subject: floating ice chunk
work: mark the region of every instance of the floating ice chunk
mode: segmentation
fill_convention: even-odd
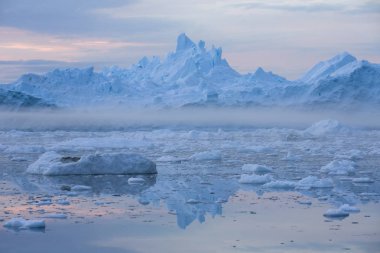
[[[173,156],[167,155],[163,156],[162,156],[158,158],[157,159],[158,162],[177,162],[182,160],[178,158]]]
[[[83,185],[76,185],[72,187],[71,190],[76,192],[81,191],[90,191],[93,189],[89,186]]]
[[[62,213],[52,213],[50,214],[45,215],[41,218],[59,219],[67,219],[67,215]]]
[[[69,201],[65,199],[59,199],[58,201],[57,199],[57,204],[62,205],[70,205],[70,201]]]
[[[273,171],[271,167],[263,165],[255,164],[245,164],[242,166],[242,170],[248,172],[253,172],[257,174],[265,174]]]
[[[264,184],[269,182],[273,179],[272,178],[271,176],[267,174],[265,175],[252,175],[242,174],[239,180],[239,183],[244,184]]]
[[[350,215],[348,214],[350,213],[355,213],[360,212],[360,209],[356,207],[352,206],[351,206],[348,204],[343,204],[337,209],[330,209],[325,212],[324,216],[330,218],[344,218]]]
[[[320,136],[328,134],[333,134],[342,131],[346,130],[347,132],[348,128],[344,126],[339,122],[335,120],[327,119],[329,120],[324,120],[317,122],[313,124],[308,128],[304,130],[304,134],[308,134],[316,136]]]
[[[300,203],[298,204],[307,205],[312,205],[312,201],[308,200],[300,200],[296,202]]]
[[[143,178],[133,177],[132,177],[128,179],[128,184],[143,184],[145,181]]]
[[[27,172],[33,174],[40,174],[52,176],[63,175],[79,175],[102,174],[152,174],[157,172],[155,163],[138,154],[111,153],[82,155],[82,157],[65,157],[53,151],[45,153],[35,162],[27,168]]]
[[[355,213],[360,212],[360,209],[354,206],[350,206],[349,204],[344,204],[340,206],[339,209],[345,212],[350,213]]]
[[[191,204],[196,204],[200,203],[200,201],[195,199],[190,199],[186,201],[186,203]]]
[[[349,213],[343,210],[339,209],[329,209],[322,215],[328,218],[345,218],[349,216]]]
[[[282,189],[290,189],[295,188],[296,184],[295,182],[283,180],[275,180],[277,181],[272,181],[264,184],[263,187],[267,188]]]
[[[363,178],[356,178],[352,179],[352,182],[357,183],[374,183],[374,180],[370,179],[372,178],[365,177],[361,177]]]
[[[309,176],[302,179],[298,182],[297,181],[296,188],[298,189],[302,189],[321,188],[330,188],[334,187],[334,183],[333,183],[332,179],[318,179],[317,177],[313,176]]]
[[[221,160],[222,158],[221,152],[217,150],[213,150],[211,151],[207,151],[196,153],[189,157],[189,159],[197,161],[215,160]]]
[[[45,221],[43,220],[26,220],[22,218],[12,218],[12,219],[4,223],[4,227],[16,229],[40,229],[45,228]]]
[[[331,175],[346,175],[354,173],[355,169],[355,162],[348,160],[335,160],[326,165],[321,167],[320,171],[324,173],[327,173]]]

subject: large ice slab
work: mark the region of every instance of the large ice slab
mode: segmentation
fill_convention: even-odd
[[[80,157],[72,157],[64,156],[52,151],[51,152],[47,152],[41,155],[38,160],[30,165],[27,169],[27,173],[53,176],[64,175],[80,175],[103,174],[153,174],[157,173],[156,164],[148,159],[138,154],[116,153],[94,154],[84,155]]]

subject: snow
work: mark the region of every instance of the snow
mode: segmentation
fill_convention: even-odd
[[[355,162],[348,160],[335,160],[326,165],[321,167],[320,171],[323,173],[326,173],[330,175],[346,175],[353,174],[355,171],[355,166],[356,166]]]
[[[43,220],[28,220],[21,218],[12,218],[12,219],[6,222],[5,222],[3,226],[7,228],[20,229],[41,229],[45,228],[45,221]]]
[[[271,176],[267,174],[268,175],[254,175],[242,174],[239,180],[239,183],[244,184],[264,184],[269,182],[273,179],[272,178]]]
[[[210,150],[212,151],[207,151],[196,153],[194,154],[189,157],[190,160],[199,161],[216,160],[221,160],[222,158],[222,156],[221,151],[217,150]]]
[[[264,174],[272,172],[274,170],[271,167],[263,165],[255,164],[245,164],[242,166],[242,170],[248,172],[254,172],[256,174]]]
[[[102,153],[90,154],[77,157],[64,156],[53,151],[49,151],[41,155],[38,160],[31,164],[27,169],[27,173],[34,174],[40,174],[49,176],[68,175],[105,174],[148,174],[157,173],[156,167],[155,163],[138,154],[116,153]]]
[[[302,189],[321,188],[330,188],[334,187],[334,183],[333,183],[332,179],[328,178],[320,179],[315,176],[309,176],[307,177],[306,177],[297,182],[296,187],[298,189]]]

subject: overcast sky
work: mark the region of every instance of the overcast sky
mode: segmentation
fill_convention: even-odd
[[[296,78],[316,63],[343,51],[348,51],[360,59],[366,59],[373,62],[380,63],[380,0],[328,0],[324,1],[272,0],[114,0],[0,0],[0,61],[12,61],[37,59],[53,61],[70,62],[99,66],[114,65],[129,66],[145,55],[165,57],[168,52],[175,49],[176,38],[182,31],[195,41],[203,39],[208,47],[214,44],[223,48],[225,58],[229,61],[230,65],[242,73],[251,72],[260,66],[291,79]],[[11,70],[12,64],[3,69],[1,63],[0,71]]]

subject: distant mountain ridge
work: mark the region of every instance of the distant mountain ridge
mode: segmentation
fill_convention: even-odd
[[[213,46],[208,50],[204,41],[194,42],[184,34],[180,34],[177,39],[176,50],[168,54],[165,59],[143,57],[140,61],[127,69],[114,66],[106,68],[99,72],[95,72],[93,68],[79,69],[56,69],[44,75],[28,74],[22,76],[15,82],[4,86],[8,91],[17,92],[40,99],[47,104],[54,104],[60,107],[103,106],[154,107],[210,106],[309,106],[313,107],[324,106],[350,107],[352,105],[371,105],[380,106],[380,65],[358,60],[347,52],[338,55],[326,61],[320,62],[312,68],[299,79],[295,81],[290,81],[283,77],[259,68],[253,73],[243,75],[234,70],[222,56],[222,49]]]

